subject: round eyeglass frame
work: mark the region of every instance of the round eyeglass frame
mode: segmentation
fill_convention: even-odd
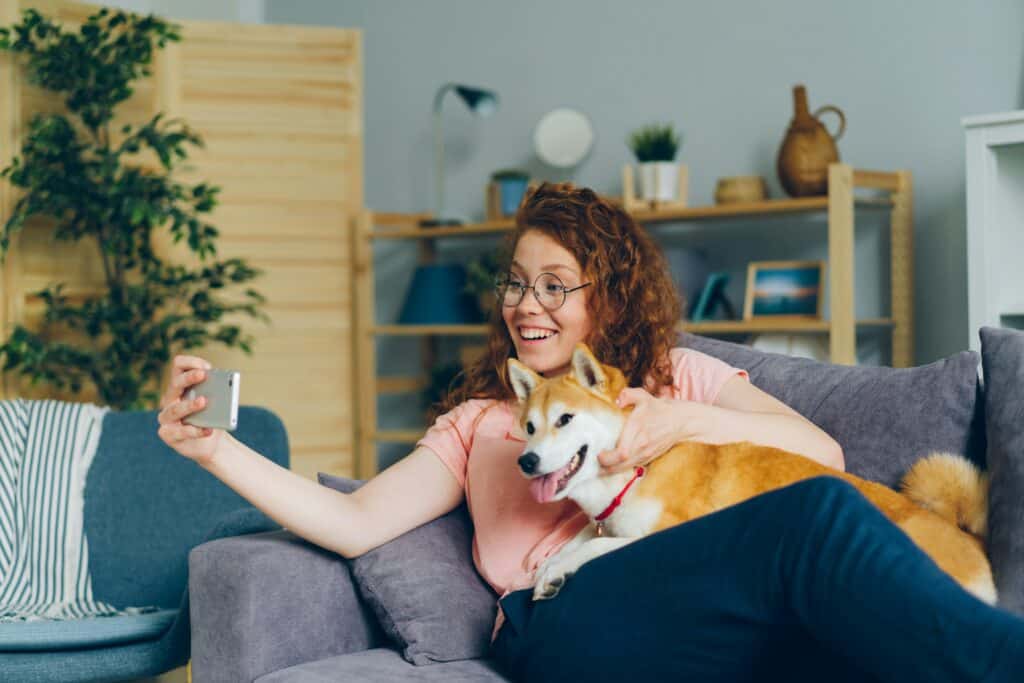
[[[587,282],[572,288],[566,287],[562,280],[554,273],[546,272],[539,274],[532,285],[516,285],[520,293],[514,303],[507,303],[507,293],[512,283],[507,275],[495,283],[495,291],[499,305],[509,308],[515,308],[521,304],[525,296],[527,288],[533,290],[533,294],[539,305],[549,312],[557,310],[563,306],[569,294],[573,292],[585,288],[593,283]],[[557,282],[561,295],[561,299],[556,306],[547,306],[537,288],[538,282],[545,276],[552,278]]]

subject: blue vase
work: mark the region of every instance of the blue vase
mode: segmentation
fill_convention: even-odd
[[[502,214],[506,216],[510,216],[515,214],[528,186],[528,178],[507,178],[498,181],[500,192],[501,202],[500,200]]]
[[[457,263],[449,265],[424,265],[416,268],[399,317],[399,324],[469,324],[479,322],[479,313],[474,297],[465,292],[466,278],[465,268]]]

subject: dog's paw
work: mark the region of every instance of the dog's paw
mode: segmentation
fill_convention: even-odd
[[[554,566],[541,572],[535,585],[533,596],[534,601],[554,598],[559,592],[573,572]]]

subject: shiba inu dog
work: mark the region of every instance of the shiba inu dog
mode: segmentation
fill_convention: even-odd
[[[902,482],[903,493],[825,466],[803,456],[747,442],[720,445],[686,442],[676,445],[644,467],[611,474],[603,473],[596,455],[615,447],[628,413],[616,405],[616,398],[627,383],[620,370],[599,363],[585,344],[575,346],[570,373],[547,380],[513,358],[508,361],[509,377],[521,406],[520,421],[528,439],[518,463],[536,500],[543,502],[572,498],[594,522],[538,567],[533,599],[553,598],[567,579],[586,561],[652,533],[741,502],[762,493],[820,475],[834,476],[849,482],[915,541],[940,567],[974,595],[993,605],[997,594],[982,542],[987,530],[987,480],[968,460],[952,454],[934,454],[915,463]]]

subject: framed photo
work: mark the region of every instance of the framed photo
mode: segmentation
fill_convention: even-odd
[[[804,319],[821,319],[823,312],[824,261],[765,261],[749,263],[744,311],[744,320],[782,317]]]
[[[713,319],[719,307],[724,307],[727,318],[731,320],[736,317],[732,306],[724,294],[725,288],[729,280],[729,274],[724,272],[713,272],[709,276],[698,297],[691,307],[688,318],[692,322],[700,322]]]

